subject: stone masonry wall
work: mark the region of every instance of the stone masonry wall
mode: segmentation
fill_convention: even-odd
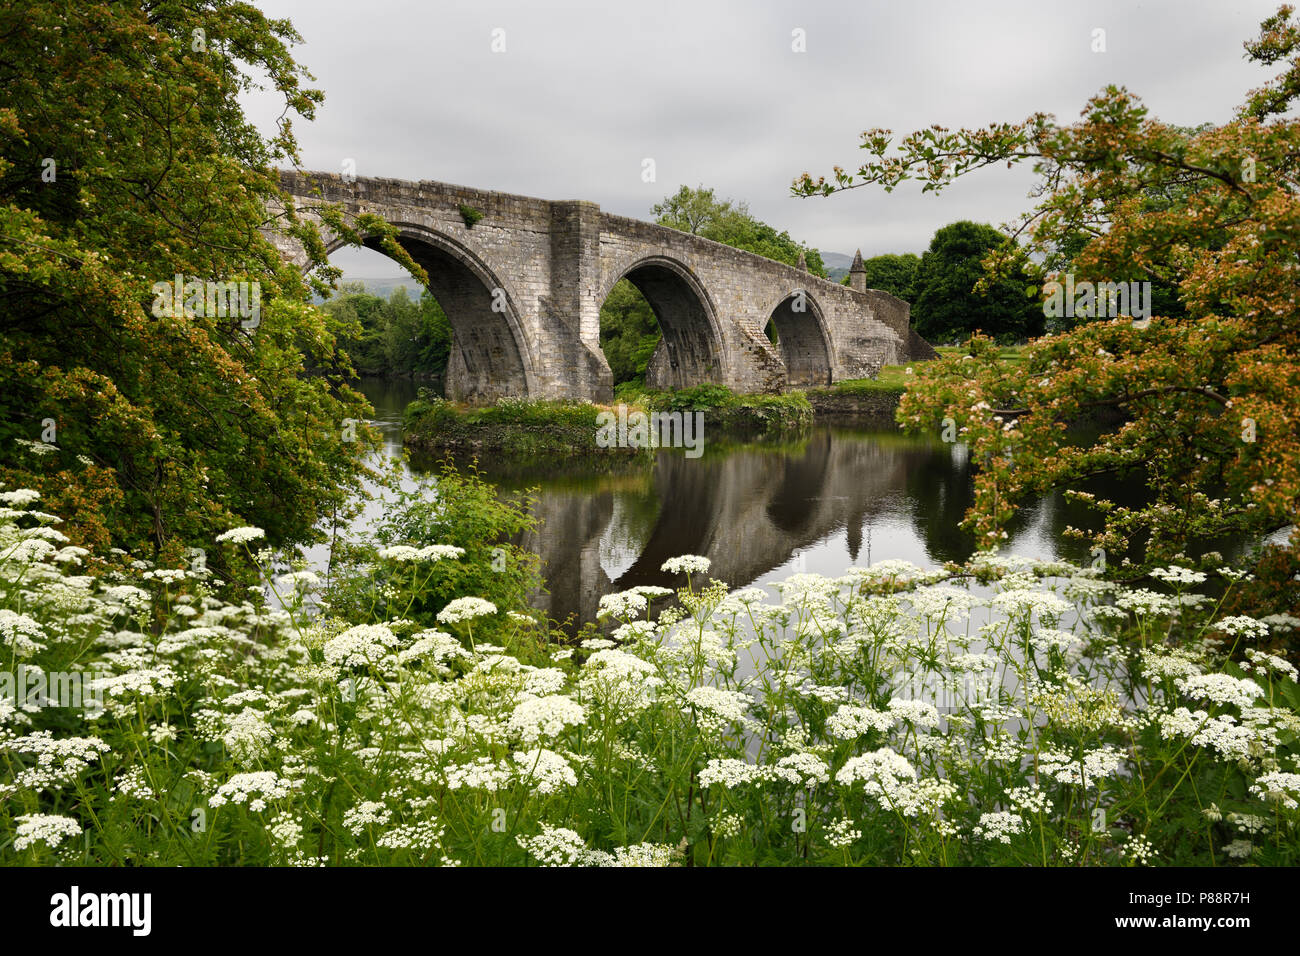
[[[909,328],[909,304],[884,293],[855,291],[789,266],[676,230],[602,212],[593,202],[544,200],[436,182],[362,178],[349,182],[336,174],[284,172],[282,186],[308,207],[317,188],[324,201],[341,203],[349,213],[376,213],[396,226],[408,251],[430,272],[431,288],[451,319],[456,347],[448,378],[448,393],[474,402],[505,394],[609,400],[612,394],[609,367],[599,347],[599,309],[615,283],[624,276],[640,287],[659,315],[666,339],[652,362],[651,378],[676,386],[714,380],[743,393],[874,376],[882,365],[933,357],[933,350]],[[782,347],[774,347],[762,331],[774,313]],[[478,210],[483,217],[471,228],[461,216],[460,205]],[[801,292],[806,309],[797,311],[792,297]],[[294,258],[295,250],[279,240],[285,254]]]

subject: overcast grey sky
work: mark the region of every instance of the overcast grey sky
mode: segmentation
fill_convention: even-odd
[[[344,158],[355,158],[358,175],[437,180],[546,198],[595,200],[607,211],[648,219],[650,206],[683,184],[713,186],[721,196],[747,200],[754,215],[825,251],[872,254],[923,250],[937,227],[958,219],[1005,223],[1029,207],[1030,171],[985,170],[935,196],[905,186],[892,194],[862,188],[827,199],[791,199],[788,185],[797,173],[859,164],[859,132],[874,126],[905,132],[936,123],[955,128],[1022,119],[1038,109],[1072,122],[1088,98],[1108,83],[1126,85],[1164,121],[1187,124],[1226,120],[1247,91],[1271,75],[1243,60],[1242,43],[1277,6],[1277,0],[1063,2],[1059,0],[862,0],[846,3],[805,0],[654,0],[648,3],[619,0],[259,0],[267,15],[290,18],[306,41],[296,52],[327,96],[316,122],[297,127],[306,168],[339,172]],[[251,114],[263,123],[273,116],[265,100],[251,100]],[[642,182],[643,159],[656,161],[656,182]],[[791,50],[795,29],[806,31],[806,53]],[[1095,28],[1105,29],[1106,52],[1092,52]],[[504,30],[505,52],[492,52],[493,30]]]

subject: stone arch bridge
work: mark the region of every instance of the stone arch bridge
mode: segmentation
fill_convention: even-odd
[[[466,401],[492,401],[499,397],[572,398],[606,402],[612,398],[612,377],[599,343],[599,310],[616,282],[626,278],[639,289],[654,310],[664,336],[646,375],[651,386],[677,388],[717,382],[739,392],[770,392],[876,375],[883,365],[934,358],[934,349],[909,328],[909,304],[891,295],[865,288],[865,275],[856,261],[850,288],[811,275],[807,271],[673,229],[607,213],[587,201],[552,201],[429,181],[414,182],[284,170],[280,180],[301,213],[310,216],[312,203],[338,202],[348,214],[375,213],[397,227],[402,245],[429,273],[429,288],[451,321],[453,344],[447,380],[447,396]],[[286,256],[305,261],[289,240],[277,238]],[[771,319],[780,344],[774,345],[763,332]]]

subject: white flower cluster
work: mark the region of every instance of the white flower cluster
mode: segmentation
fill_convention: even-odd
[[[586,709],[570,697],[559,695],[549,695],[541,697],[534,697],[523,700],[513,710],[507,724],[509,731],[529,743],[536,743],[539,739],[557,737],[568,726],[580,726],[586,721]]]
[[[54,849],[65,840],[79,836],[82,832],[82,828],[78,821],[67,816],[44,814],[27,814],[16,817],[18,822],[13,843],[15,849],[22,850],[41,842]]]
[[[1223,618],[1216,622],[1216,627],[1233,636],[1249,639],[1262,639],[1268,637],[1269,627],[1265,622],[1246,615],[1236,615]]]
[[[663,683],[652,663],[618,649],[607,649],[593,653],[584,664],[578,685],[583,695],[590,698],[599,706],[615,714],[629,715],[646,709],[653,702],[656,688]]]
[[[1158,714],[1157,721],[1162,738],[1189,737],[1192,745],[1211,747],[1227,758],[1240,759],[1248,757],[1258,733],[1254,730],[1238,724],[1235,718],[1227,714],[1212,717],[1204,710],[1191,711],[1183,706],[1171,712]]]
[[[1012,807],[1019,812],[1034,815],[1042,814],[1050,809],[1052,805],[1049,797],[1039,789],[1038,785],[1032,782],[1024,786],[1007,788],[1005,792]]]
[[[831,821],[825,829],[827,843],[834,848],[843,849],[862,839],[862,831],[856,828],[852,819],[847,817]]]
[[[974,835],[987,840],[995,840],[1004,844],[1010,844],[1012,836],[1019,835],[1025,832],[1025,821],[1016,813],[1005,811],[999,811],[990,813],[983,813],[972,831]]]
[[[227,717],[225,730],[221,739],[234,760],[241,765],[251,764],[265,756],[275,738],[275,731],[263,713],[252,707],[247,707],[238,713]]]
[[[826,730],[828,734],[839,739],[852,740],[871,731],[884,732],[894,725],[895,717],[893,713],[873,709],[869,707],[843,704],[826,720]]]
[[[566,787],[574,786],[578,783],[577,775],[567,760],[559,754],[544,748],[538,748],[530,751],[513,753],[513,758],[519,779],[538,792],[545,794],[556,792]]]
[[[220,785],[209,799],[209,807],[220,807],[227,803],[240,804],[247,804],[249,810],[257,812],[266,809],[269,801],[282,799],[289,796],[295,786],[295,782],[272,771],[254,771],[234,775],[225,783]]]
[[[355,836],[359,836],[370,827],[381,827],[386,825],[390,822],[392,815],[391,810],[381,802],[375,801],[363,801],[345,811],[342,820],[343,826]]]
[[[547,867],[571,867],[582,866],[605,867],[662,867],[675,865],[680,857],[679,848],[661,844],[642,843],[617,848],[611,853],[590,849],[580,835],[571,829],[552,827],[542,823],[541,833],[531,836],[517,836],[516,841],[539,865]]]
[[[706,557],[688,554],[670,558],[662,564],[661,571],[672,574],[702,574],[708,572],[712,562]]]
[[[748,709],[753,702],[749,696],[741,692],[727,690],[706,685],[690,690],[686,695],[687,704],[694,710],[698,724],[706,733],[715,734],[728,728],[745,722]]]
[[[1236,678],[1224,673],[1214,673],[1189,676],[1175,681],[1175,686],[1188,697],[1208,700],[1216,703],[1232,705],[1242,708],[1250,707],[1256,699],[1263,695],[1263,689],[1252,680],[1245,678]]]
[[[904,782],[915,781],[917,774],[915,769],[907,759],[890,748],[883,747],[872,752],[850,758],[836,774],[835,781],[848,787],[860,780],[864,785],[864,791],[869,795],[884,798],[894,803]]]
[[[493,614],[497,612],[497,606],[491,602],[477,597],[460,597],[449,602],[437,615],[437,620],[442,623],[448,624],[471,620],[477,617]]]
[[[223,543],[245,544],[265,537],[264,529],[244,526],[232,529],[216,536],[216,542]]]
[[[1170,566],[1170,567],[1153,569],[1150,573],[1152,577],[1170,584],[1182,584],[1189,585],[1202,583],[1208,579],[1205,573],[1178,566]]]
[[[443,545],[432,545],[420,548],[408,545],[393,545],[381,549],[378,553],[380,558],[397,562],[421,562],[425,561],[434,562],[445,559],[453,560],[462,557],[465,552],[463,548],[457,546]]]
[[[1063,784],[1082,786],[1086,789],[1095,786],[1098,780],[1114,774],[1123,758],[1123,754],[1117,751],[1109,744],[1086,752],[1080,756],[1054,749],[1044,751],[1039,757],[1039,770]]]
[[[707,789],[719,786],[730,790],[745,786],[760,787],[764,784],[778,781],[809,789],[830,781],[830,769],[822,759],[810,753],[796,753],[780,758],[775,764],[754,764],[739,758],[711,758],[699,773],[697,778],[701,788]]]
[[[648,598],[638,590],[630,590],[604,595],[600,598],[597,618],[602,619],[612,616],[625,621],[642,613],[648,608]]]
[[[364,624],[352,627],[326,642],[323,650],[326,663],[334,667],[348,668],[380,663],[401,641],[390,628],[382,624]]]
[[[1300,774],[1280,771],[1274,771],[1262,775],[1251,785],[1250,791],[1268,801],[1279,803],[1284,809],[1293,810],[1300,806]]]
[[[26,658],[48,647],[42,640],[46,637],[42,625],[27,615],[15,612],[7,608],[0,608],[0,644],[7,648],[11,656]]]

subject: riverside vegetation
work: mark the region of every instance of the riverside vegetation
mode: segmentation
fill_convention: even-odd
[[[604,447],[595,440],[602,423],[601,414],[617,409],[589,402],[502,398],[492,405],[473,407],[447,401],[422,390],[420,398],[408,405],[404,419],[404,443],[419,451],[491,453],[520,458],[628,457],[649,455],[649,447]],[[627,406],[629,413],[702,413],[706,431],[740,437],[787,436],[811,425],[814,414],[806,396],[798,392],[781,395],[738,395],[723,386],[705,385],[673,391],[656,391],[628,383],[616,390],[617,400]]]
[[[522,603],[536,571],[526,554],[488,544],[527,516],[473,476],[446,470],[437,483],[397,497],[372,544],[354,546],[326,589],[311,572],[276,563],[258,528],[231,528],[217,542],[261,568],[281,602],[220,597],[221,584],[202,563],[181,569],[69,545],[30,489],[0,491],[0,653],[11,671],[21,664],[53,676],[84,672],[90,705],[71,709],[46,696],[0,700],[0,862],[93,865],[261,864],[318,865],[375,864],[707,865],[711,864],[1292,865],[1300,861],[1300,700],[1294,667],[1273,650],[1300,620],[1222,613],[1242,573],[1214,565],[1158,568],[1159,591],[1104,582],[1092,570],[980,553],[964,568],[922,569],[898,560],[847,569],[841,578],[796,573],[772,593],[708,580],[708,560],[688,554],[666,562],[681,588],[639,587],[601,599],[607,632],[563,638]]]

